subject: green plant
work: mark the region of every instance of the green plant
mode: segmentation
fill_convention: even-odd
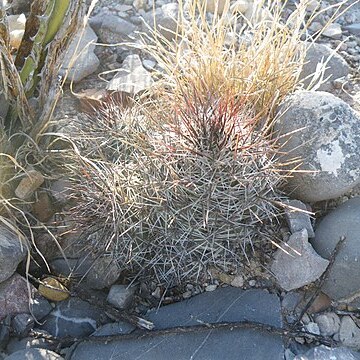
[[[61,92],[61,82],[58,78],[58,73],[67,48],[83,16],[83,6],[78,1],[62,0],[34,0],[28,17],[22,42],[14,57],[9,42],[9,32],[7,26],[6,8],[0,7],[0,70],[0,87],[2,94],[8,105],[8,110],[6,116],[0,118],[0,215],[10,219],[15,224],[22,224],[30,228],[33,216],[29,216],[29,205],[33,199],[24,199],[17,197],[15,190],[21,177],[29,176],[29,170],[35,169],[43,173],[47,171],[45,164],[48,154],[47,146],[50,139],[44,135],[49,126],[56,103]]]

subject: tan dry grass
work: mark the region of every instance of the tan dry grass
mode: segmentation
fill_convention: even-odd
[[[306,3],[302,2],[298,9],[284,22],[282,21],[283,5],[279,6],[274,2],[258,1],[252,20],[238,14],[225,12],[208,20],[204,1],[196,0],[187,2],[186,7],[183,1],[179,1],[179,9],[178,28],[173,41],[169,41],[159,32],[153,29],[149,39],[145,37],[144,49],[158,62],[161,71],[158,75],[162,81],[158,82],[157,95],[161,96],[165,89],[174,96],[174,101],[181,101],[183,90],[190,84],[200,96],[208,96],[203,91],[205,83],[205,89],[218,94],[226,93],[236,97],[245,97],[254,107],[259,119],[269,116],[278,103],[298,86],[298,79],[307,48],[298,47],[306,32]],[[271,14],[262,19],[258,17],[261,7],[265,7],[264,14]]]

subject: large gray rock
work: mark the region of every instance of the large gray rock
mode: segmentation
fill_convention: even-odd
[[[274,129],[277,135],[283,136],[279,141],[281,148],[280,160],[285,163],[300,157],[302,161],[300,165],[288,180],[287,189],[291,196],[306,202],[313,202],[331,199],[342,195],[360,182],[360,159],[358,155],[360,151],[360,117],[350,106],[340,99],[329,93],[325,92],[299,91],[288,97],[278,109],[277,118]]]
[[[95,48],[95,44],[97,40],[97,36],[90,26],[87,25],[85,29],[84,33],[80,41],[79,45],[77,45],[81,34],[77,34],[72,41],[66,54],[61,68],[59,74],[63,77],[69,69],[68,77],[67,79],[71,81],[78,82],[87,76],[95,72],[99,65],[100,61],[94,53]],[[71,68],[70,67],[71,61],[76,54],[75,62]]]
[[[323,286],[322,290],[333,299],[339,301],[357,301],[360,306],[360,277],[355,274],[360,274],[360,197],[355,197],[342,204],[336,209],[324,217],[319,224],[315,232],[315,237],[312,243],[316,251],[325,258],[329,258],[339,240],[343,235],[346,238],[339,251]]]
[[[97,341],[89,341],[79,344],[72,355],[71,360],[90,360],[111,358],[114,354],[121,354],[124,358],[131,360],[143,358],[162,360],[204,359],[239,359],[245,360],[264,359],[283,359],[284,351],[281,337],[269,333],[247,329],[207,330],[194,332],[151,336],[143,336],[128,340],[120,338],[105,342]],[[163,307],[148,314],[148,319],[154,322],[156,330],[180,326],[192,326],[206,323],[227,322],[234,322],[246,320],[277,326],[282,325],[279,300],[277,296],[262,290],[255,290],[245,291],[235,288],[230,287],[218,289],[212,292],[207,292],[182,302]]]
[[[36,348],[32,348],[28,349],[22,350],[17,351],[10,355],[4,358],[4,360],[26,360],[24,359],[33,360],[63,360],[63,357],[52,351],[44,349]]]
[[[340,78],[345,77],[349,74],[349,66],[343,58],[336,51],[325,45],[316,43],[312,43],[308,48],[307,53],[305,59],[305,63],[303,67],[302,71],[300,75],[300,79],[304,79],[304,86],[306,87],[310,84],[312,77],[316,70],[318,65],[328,60],[324,74],[324,80],[327,79],[317,90],[322,91],[332,92],[334,90],[333,81]],[[304,45],[308,47],[308,44]]]
[[[21,238],[14,232],[0,224],[0,284],[12,276],[20,262],[24,259],[27,253],[27,246],[24,240]]]
[[[318,279],[322,275],[329,263],[329,261],[324,259],[316,253],[312,247],[308,242],[308,237],[306,229],[303,230],[291,235],[287,244],[282,246],[283,249],[278,249],[274,255],[274,260],[271,266],[271,270],[280,286],[287,291],[293,290],[309,284]]]

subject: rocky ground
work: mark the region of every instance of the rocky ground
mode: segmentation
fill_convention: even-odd
[[[76,257],[76,252],[69,249],[67,261],[62,257],[56,245],[51,245],[48,236],[37,239],[37,245],[49,263],[53,275],[67,277],[75,272],[82,280],[83,287],[70,292],[54,278],[43,279],[38,289],[26,281],[24,268],[18,266],[27,256],[19,235],[2,227],[0,243],[0,359],[156,359],[230,359],[343,360],[360,359],[360,277],[356,275],[360,272],[360,199],[359,195],[360,161],[360,122],[358,94],[360,90],[360,6],[359,2],[329,25],[308,52],[302,78],[314,72],[319,62],[331,55],[324,78],[328,78],[315,93],[302,90],[287,99],[282,108],[278,109],[279,119],[275,126],[279,132],[285,134],[300,128],[304,129],[299,136],[286,141],[283,145],[290,153],[303,159],[303,169],[317,172],[295,174],[287,186],[291,199],[281,231],[286,251],[276,250],[267,270],[259,269],[250,264],[247,273],[226,274],[214,269],[209,273],[209,281],[201,284],[189,283],[183,288],[165,289],[156,282],[124,285],[121,272],[109,258],[100,258],[95,261]],[[124,45],[105,47],[93,44],[86,48],[69,76],[75,83],[75,91],[95,100],[106,89],[133,93],[145,89],[152,84],[151,71],[158,64],[140,52]],[[145,31],[144,21],[150,21],[155,6],[158,21],[164,28],[173,26],[172,18],[177,10],[177,4],[168,0],[151,1],[143,0],[128,1],[100,0],[93,11],[80,48],[93,41],[109,44],[137,41],[137,31]],[[56,112],[57,120],[79,117],[87,105],[66,89]],[[54,183],[50,195],[60,204],[66,201],[66,179]],[[310,26],[310,32],[316,35],[332,16],[334,10],[327,10]],[[16,14],[27,11],[28,2],[14,1],[12,11]],[[318,5],[325,8],[336,1],[310,1],[310,8]],[[49,214],[43,201],[37,211],[45,219]],[[297,1],[289,1],[287,11],[289,15]],[[241,6],[246,7],[250,1],[240,0]],[[101,73],[106,82],[97,77]]]

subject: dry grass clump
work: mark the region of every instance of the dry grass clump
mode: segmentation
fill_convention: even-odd
[[[161,99],[164,89],[174,95],[173,101],[178,101],[187,85],[195,86],[198,95],[207,97],[202,84],[206,84],[205,91],[230,94],[234,96],[246,97],[248,103],[253,104],[259,120],[263,117],[271,116],[274,109],[281,100],[298,86],[298,82],[307,48],[298,45],[307,38],[307,28],[316,16],[315,13],[306,21],[306,9],[307,1],[301,1],[297,9],[284,22],[283,15],[286,2],[260,0],[254,2],[252,15],[247,18],[230,6],[230,0],[226,4],[223,14],[210,14],[206,12],[206,1],[193,0],[187,2],[179,1],[178,26],[170,41],[157,30],[152,30],[150,35],[143,37],[143,49],[157,61],[160,69],[158,76],[160,80],[153,90]]]

